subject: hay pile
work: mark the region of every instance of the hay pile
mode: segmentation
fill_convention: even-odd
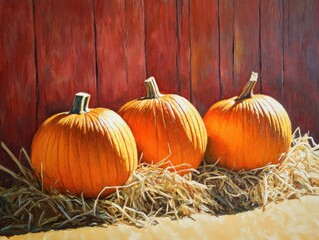
[[[319,146],[307,134],[302,136],[299,130],[295,131],[291,149],[280,165],[271,165],[250,171],[233,172],[216,166],[203,163],[198,170],[191,169],[190,173],[183,176],[178,175],[178,167],[172,172],[170,167],[163,170],[160,166],[163,162],[156,165],[140,164],[137,169],[128,180],[125,186],[117,188],[115,193],[104,199],[85,199],[81,196],[77,196],[70,194],[61,194],[54,190],[49,193],[44,190],[42,183],[37,180],[29,169],[22,166],[19,161],[2,142],[2,146],[21,170],[19,174],[14,173],[0,165],[0,170],[7,172],[15,178],[14,184],[10,187],[0,187],[0,235],[9,235],[73,227],[101,225],[105,226],[121,222],[141,227],[148,223],[156,224],[156,217],[169,217],[173,219],[177,219],[197,213],[204,212],[215,215],[230,214],[253,209],[257,207],[265,207],[268,203],[280,201],[287,199],[298,198],[304,195],[319,195]],[[31,162],[26,152],[22,149],[20,157],[25,157]]]

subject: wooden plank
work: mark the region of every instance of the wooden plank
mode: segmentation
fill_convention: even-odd
[[[293,129],[299,126],[303,133],[309,131],[318,143],[319,137],[319,70],[318,66],[319,60],[319,37],[318,32],[319,14],[319,2],[315,0],[300,1],[296,0],[284,0],[284,74],[285,78],[283,95],[285,104],[288,108],[288,112],[292,120]]]
[[[260,43],[261,41],[261,65],[262,87],[262,92],[267,95],[271,96],[283,104],[283,91],[284,87],[283,85],[284,81],[283,68],[283,2],[275,0],[270,0],[268,1],[261,1],[261,17],[260,15],[261,21],[260,27],[261,35]]]
[[[146,57],[147,77],[154,76],[158,84],[160,91],[164,93],[178,93],[177,59],[178,49],[176,27],[177,29],[176,5],[176,1],[159,0],[155,1],[151,0],[144,0],[145,14],[145,19],[146,23],[145,27],[146,47]]]
[[[237,93],[238,95],[245,84],[249,79],[252,70],[253,71],[260,73],[259,45],[259,1],[253,0],[243,0],[239,1],[234,1],[234,89],[237,89]],[[259,84],[255,88],[255,92],[259,93],[261,89],[261,83],[262,79],[259,77]]]
[[[195,0],[190,0],[190,22],[191,56],[191,100],[202,115],[213,103],[219,99],[220,95],[219,73],[218,68],[219,68],[218,23],[218,0],[203,0],[199,1]]]
[[[0,89],[0,106],[1,110],[0,115],[0,138],[17,156],[21,147],[25,147],[29,151],[33,135],[36,128],[36,84],[35,55],[34,50],[35,46],[34,39],[33,6],[31,0],[25,1],[13,0],[11,1],[0,1]],[[13,167],[12,161],[0,146],[0,164],[9,167]],[[6,177],[0,170],[0,183]]]
[[[110,0],[110,1],[97,0],[95,3],[95,8],[97,53],[98,71],[98,101],[99,105],[114,109],[120,106],[123,103],[119,103],[122,97],[128,95],[127,68],[127,62],[125,54],[126,28],[125,30],[125,3],[123,0],[119,1]]]
[[[239,90],[236,86],[234,82],[233,72],[234,62],[234,33],[233,29],[234,23],[234,0],[224,0],[219,2],[219,12],[220,30],[219,34],[220,40],[220,72],[221,94],[221,99],[226,99],[237,95]]]
[[[108,107],[115,110],[127,101],[131,99],[143,96],[145,93],[144,81],[146,77],[145,63],[144,28],[143,0],[120,1],[114,0],[107,1],[101,0],[95,2],[97,49],[98,75],[98,97],[99,105]]]
[[[145,39],[144,16],[144,7],[143,0],[125,0],[126,23],[127,39],[125,46],[126,51],[128,84],[128,97],[124,99],[125,102],[135,98],[139,98],[145,95],[145,90],[144,81],[146,78],[145,50]]]
[[[179,90],[179,94],[184,97],[190,100],[190,55],[190,32],[189,5],[189,0],[177,0],[177,13],[178,23],[177,21],[178,26],[177,30],[178,38],[178,57],[177,62],[178,60],[177,67],[178,72]]]
[[[55,113],[63,111],[69,111],[75,93],[81,91],[86,92],[91,94],[91,98],[90,107],[96,106],[96,70],[95,53],[94,22],[93,5],[91,0],[85,0],[81,1],[75,0],[63,1],[47,0],[45,1],[35,1],[36,34],[37,46],[38,80],[38,123],[41,124],[46,118]]]

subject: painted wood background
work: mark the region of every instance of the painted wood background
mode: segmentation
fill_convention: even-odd
[[[294,128],[300,126],[302,132],[309,132],[318,143],[319,135],[319,0],[117,0],[0,0],[0,140],[4,142],[17,154],[22,146],[29,150],[33,136],[37,128],[47,117],[58,112],[69,111],[74,94],[80,90],[91,94],[91,107],[101,106],[117,110],[124,102],[145,95],[143,80],[154,75],[162,92],[179,94],[191,100],[202,115],[217,100],[237,95],[253,70],[260,73],[259,83],[255,92],[267,94],[275,98],[284,105],[290,115]],[[1,164],[8,165],[8,157],[1,148],[0,153]]]

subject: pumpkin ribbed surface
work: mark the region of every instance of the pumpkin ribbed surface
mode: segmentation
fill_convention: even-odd
[[[249,87],[246,85],[243,92],[248,95],[241,98],[235,97],[215,103],[207,112],[204,116],[204,120],[208,136],[208,144],[205,156],[209,162],[214,162],[219,161],[219,165],[233,170],[252,169],[264,166],[270,163],[277,163],[283,153],[287,152],[291,143],[291,125],[289,117],[283,106],[274,99],[269,96],[260,94],[254,95],[252,93],[254,83]]]
[[[206,148],[207,140],[207,136],[204,124],[202,119],[195,107],[186,99],[180,96],[173,94],[160,94],[154,78],[151,78],[145,81],[147,90],[147,97],[131,101],[122,106],[119,112],[123,119],[127,122],[131,129],[136,140],[139,152],[142,153],[142,160],[149,163],[156,163],[164,159],[170,160],[173,165],[186,164],[194,168],[198,167],[203,157]]]
[[[32,152],[31,156],[32,162],[39,173],[43,172],[44,185],[48,190],[52,187],[63,192],[67,191],[78,194],[84,193],[85,197],[96,197],[101,190],[106,186],[116,186],[123,185],[133,171],[137,166],[137,152],[135,140],[129,128],[122,118],[116,113],[110,110],[103,108],[92,109],[88,112],[82,112],[78,114],[65,112],[57,114],[51,117],[44,122],[37,132],[32,143]],[[104,191],[103,195],[106,195],[114,191],[114,189]]]

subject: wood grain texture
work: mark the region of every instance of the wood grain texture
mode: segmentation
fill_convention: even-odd
[[[21,147],[25,147],[29,151],[32,138],[36,128],[36,79],[35,58],[34,47],[35,49],[34,36],[33,11],[32,0],[25,1],[14,0],[10,1],[0,1],[0,87],[0,106],[1,110],[0,119],[0,141],[3,141],[17,156]],[[9,167],[13,166],[7,154],[0,147],[0,164]],[[7,177],[0,172],[0,181]]]
[[[220,43],[220,71],[221,93],[221,99],[226,99],[234,96],[238,94],[239,90],[234,81],[233,71],[234,65],[234,10],[235,12],[234,5],[234,0],[224,0],[219,2],[219,17],[220,29],[219,33]]]
[[[260,71],[262,78],[262,93],[271,96],[283,104],[284,81],[283,68],[283,2],[275,0],[270,0],[268,1],[261,1],[260,9],[261,9],[260,39],[261,47],[261,57],[260,61],[261,67]]]
[[[190,100],[190,96],[191,92],[190,85],[190,5],[189,0],[177,0],[177,16],[178,20],[177,24],[178,24],[177,32],[178,36],[178,51],[177,68],[178,72],[179,94],[184,97]]]
[[[127,41],[125,47],[126,47],[127,69],[128,92],[128,96],[125,100],[125,102],[132,99],[139,98],[145,95],[145,90],[144,81],[146,78],[145,50],[145,39],[144,16],[144,0],[126,0],[126,21]]]
[[[203,1],[190,0],[190,17],[191,63],[191,100],[200,113],[202,114],[216,101],[220,99],[219,66],[218,23],[218,0],[201,0]]]
[[[261,77],[254,93],[262,92],[277,99],[287,110],[293,124],[293,129],[300,125],[302,132],[308,131],[319,142],[319,13],[319,2],[315,0],[177,0],[70,0],[66,1],[54,0],[10,0],[0,2],[0,108],[0,137],[16,154],[21,145],[29,149],[33,135],[36,129],[46,118],[55,113],[69,110],[74,94],[80,90],[92,94],[90,107],[101,106],[116,110],[126,101],[144,96],[145,92],[144,79],[154,74],[162,93],[178,93],[190,100],[202,114],[216,101],[237,95],[248,79],[251,71],[259,72]],[[0,162],[6,161],[7,155],[0,149]]]
[[[233,69],[234,73],[234,89],[237,89],[238,95],[245,84],[249,79],[251,71],[260,72],[259,39],[259,1],[251,0],[242,0],[240,1],[234,1],[234,65]],[[262,80],[259,76],[259,81],[255,88],[256,93],[260,92],[261,88],[261,82]]]
[[[175,1],[159,0],[156,1],[152,0],[144,0],[145,16],[146,57],[147,77],[154,76],[161,92],[166,93],[178,93],[178,82],[177,65],[178,45],[176,29],[177,29],[177,18],[176,3]]]
[[[96,27],[98,75],[98,101],[100,106],[108,107],[116,111],[125,102],[133,98],[141,97],[145,93],[144,82],[146,75],[145,62],[144,12],[142,0],[121,1],[113,0],[109,1],[95,0]]]
[[[38,100],[37,104],[38,114],[38,123],[41,124],[46,118],[55,113],[63,111],[69,111],[75,94],[80,91],[91,94],[90,106],[96,106],[96,72],[94,36],[94,16],[92,0],[71,0],[67,1],[43,0],[35,1],[35,21],[36,27],[38,87]]]
[[[284,75],[285,79],[284,86],[284,102],[288,109],[288,112],[292,119],[293,129],[300,125],[302,132],[309,131],[318,141],[319,133],[319,81],[318,67],[319,59],[319,31],[318,27],[319,19],[319,2],[315,0],[300,1],[296,0],[284,0]]]

